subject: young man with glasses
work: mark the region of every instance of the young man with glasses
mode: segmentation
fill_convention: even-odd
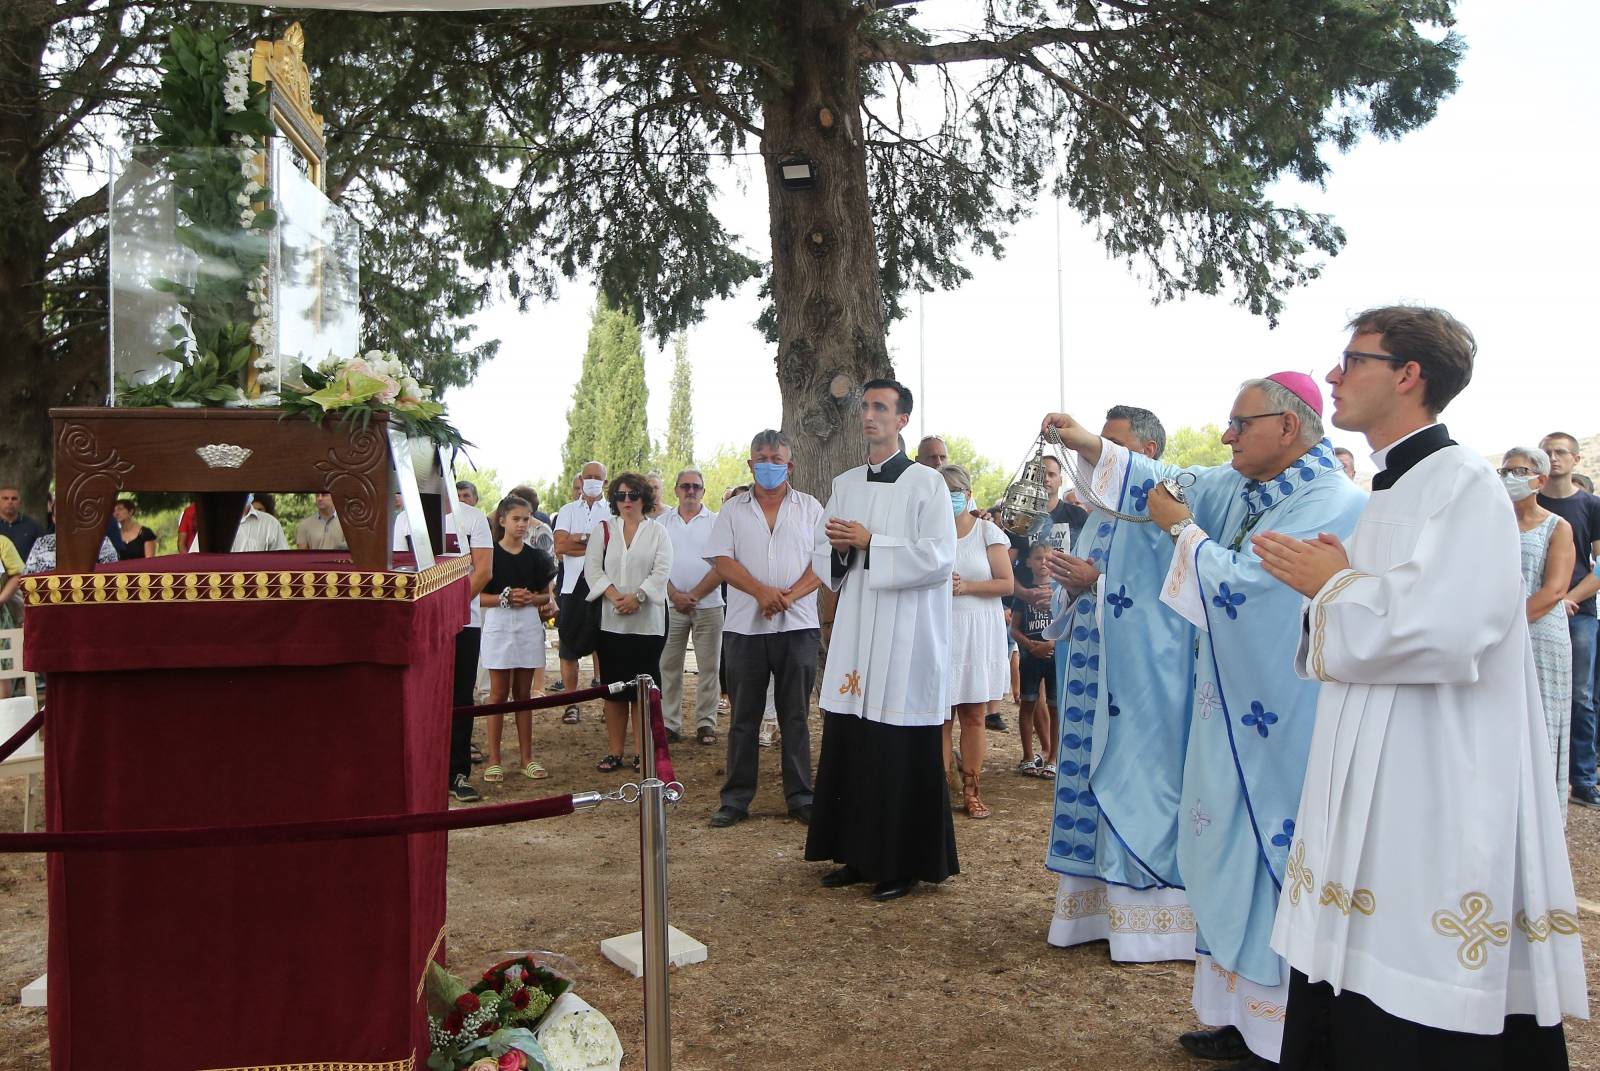
[[[717,711],[724,608],[719,575],[706,559],[706,546],[718,516],[704,504],[704,477],[697,469],[687,468],[678,473],[675,482],[677,509],[662,514],[658,522],[665,527],[674,547],[673,567],[668,582],[668,632],[661,660],[664,720],[671,743],[680,740],[683,726],[682,701],[686,649],[692,633],[696,658],[695,730],[698,742],[707,746],[717,743]]]
[[[1576,487],[1574,477],[1581,450],[1576,437],[1564,432],[1551,432],[1539,443],[1550,459],[1549,481],[1537,496],[1538,505],[1566,520],[1571,526],[1576,553],[1571,585],[1565,600],[1572,653],[1571,735],[1569,774],[1572,801],[1587,807],[1600,807],[1600,790],[1597,786],[1597,713],[1595,689],[1597,636],[1596,593],[1600,588],[1600,574],[1594,571],[1595,557],[1600,551],[1600,499]]]
[[[1282,830],[1289,846],[1271,944],[1292,967],[1281,1063],[1298,1071],[1409,1071],[1416,1068],[1566,1069],[1562,1015],[1587,1016],[1586,981],[1574,893],[1529,634],[1514,510],[1500,478],[1481,456],[1452,442],[1437,415],[1470,380],[1477,345],[1467,328],[1440,309],[1389,306],[1358,314],[1346,353],[1326,378],[1333,388],[1335,426],[1366,435],[1379,474],[1353,536],[1261,534],[1252,541],[1270,573],[1307,602],[1297,625],[1296,669],[1322,683],[1299,809]]]

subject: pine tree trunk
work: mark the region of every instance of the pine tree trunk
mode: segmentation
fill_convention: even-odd
[[[771,282],[780,340],[776,361],[783,406],[783,429],[794,445],[795,486],[826,500],[832,477],[865,461],[859,421],[860,384],[892,371],[885,344],[883,304],[860,118],[861,91],[853,25],[847,23],[849,5],[839,0],[789,0],[779,8],[778,29],[794,57],[792,87],[764,99],[762,148],[768,181],[773,271]],[[780,178],[780,162],[796,155],[810,159],[816,186],[805,190],[784,190]]]
[[[51,431],[47,413],[54,400],[40,313],[43,302],[45,249],[41,166],[30,150],[39,142],[46,118],[38,107],[40,69],[48,37],[48,13],[26,3],[0,15],[0,82],[0,214],[20,221],[0,236],[0,337],[6,341],[0,369],[0,482],[19,485],[25,512],[41,519],[52,468]]]

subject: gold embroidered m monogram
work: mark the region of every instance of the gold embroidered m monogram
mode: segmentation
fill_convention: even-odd
[[[1468,892],[1461,897],[1459,915],[1445,909],[1437,910],[1432,917],[1432,925],[1435,931],[1443,936],[1458,938],[1462,942],[1457,954],[1458,961],[1468,970],[1479,970],[1487,960],[1487,945],[1505,946],[1509,941],[1510,927],[1506,922],[1494,922],[1489,919],[1494,906],[1488,896],[1480,892]]]
[[[847,674],[845,679],[838,689],[839,695],[849,695],[860,696],[862,693],[860,685],[860,672],[852,671]]]

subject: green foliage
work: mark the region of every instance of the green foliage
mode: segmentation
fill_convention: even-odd
[[[604,462],[610,474],[644,470],[652,454],[645,411],[648,399],[641,337],[637,323],[630,312],[610,306],[603,297],[596,304],[579,379],[567,417],[567,437],[562,450],[562,479],[569,480],[589,459]],[[565,493],[558,501],[567,501]]]
[[[974,503],[985,509],[1001,499],[1010,483],[1012,472],[993,460],[978,453],[973,443],[963,435],[944,436],[950,462],[964,466],[972,480]]]
[[[711,509],[720,512],[724,496],[730,488],[751,484],[752,477],[748,464],[749,450],[746,444],[724,444],[708,457],[700,460],[698,464],[705,481],[704,503]]]
[[[1169,434],[1163,462],[1181,467],[1224,465],[1230,463],[1232,455],[1231,449],[1221,442],[1222,429],[1213,423],[1198,428],[1187,426],[1179,428]]]
[[[688,357],[686,339],[680,334],[673,342],[673,369],[671,381],[667,436],[661,470],[667,479],[684,466],[692,464],[694,459],[693,387],[692,368]]]

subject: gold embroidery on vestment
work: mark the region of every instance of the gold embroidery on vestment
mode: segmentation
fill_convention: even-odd
[[[1574,914],[1560,909],[1553,909],[1531,920],[1525,911],[1518,911],[1515,920],[1515,925],[1530,942],[1543,942],[1553,933],[1558,935],[1575,936],[1579,933],[1578,920]]]
[[[860,684],[860,672],[850,671],[846,676],[838,691],[840,695],[851,695],[858,696],[862,695]]]
[[[1281,1022],[1285,1019],[1286,1006],[1258,999],[1247,1000],[1246,1007],[1249,1014],[1273,1022]]]
[[[1323,886],[1319,904],[1334,906],[1347,916],[1354,910],[1370,917],[1375,913],[1375,898],[1370,889],[1358,888],[1351,892],[1340,883],[1328,883]]]
[[[1228,971],[1220,966],[1213,960],[1210,964],[1210,970],[1223,978],[1225,982],[1227,992],[1231,994],[1236,991],[1237,977],[1236,973]]]
[[[1298,906],[1302,891],[1308,894],[1307,899],[1308,905],[1315,886],[1315,879],[1312,870],[1304,864],[1306,851],[1303,839],[1296,841],[1294,848],[1287,860],[1286,871],[1292,882],[1289,897],[1291,905]]]
[[[1359,578],[1370,578],[1371,575],[1352,570],[1336,581],[1324,597],[1316,601],[1315,618],[1312,627],[1311,667],[1314,675],[1321,681],[1333,682],[1325,673],[1323,650],[1325,634],[1326,606]]]
[[[1487,960],[1487,945],[1504,946],[1509,941],[1510,927],[1507,923],[1491,921],[1489,917],[1493,909],[1492,901],[1485,893],[1470,892],[1461,896],[1459,916],[1445,908],[1435,912],[1432,918],[1433,929],[1442,936],[1459,938],[1462,942],[1457,954],[1458,961],[1468,970],[1479,970]]]

